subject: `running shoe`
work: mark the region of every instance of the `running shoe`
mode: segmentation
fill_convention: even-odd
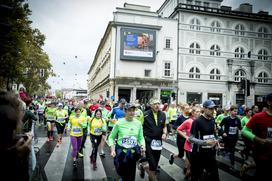
[[[171,166],[174,162],[174,154],[170,154],[169,164],[171,164]]]
[[[85,156],[81,153],[79,151],[78,153],[78,157],[82,158],[83,157]]]

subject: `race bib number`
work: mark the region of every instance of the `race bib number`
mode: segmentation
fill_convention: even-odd
[[[82,132],[82,128],[80,127],[74,127],[73,129],[73,133],[76,135],[80,135]]]
[[[125,148],[132,148],[136,146],[137,145],[137,141],[136,137],[132,136],[125,136],[124,138],[123,136],[122,142],[122,146]]]
[[[237,132],[237,127],[229,127],[229,135],[235,135]]]
[[[58,118],[59,123],[60,122],[62,122],[66,119],[64,118]]]
[[[154,138],[151,142],[151,149],[154,150],[162,150],[162,141],[160,140],[154,140]]]
[[[101,128],[94,128],[94,133],[97,134],[101,133],[102,132]]]
[[[271,142],[272,140],[272,128],[270,127],[268,128],[267,129],[267,140],[268,138]]]
[[[56,118],[53,116],[47,116],[47,120],[54,120]]]
[[[212,140],[216,140],[215,139],[214,135],[204,135],[203,138],[204,141]],[[213,147],[208,145],[206,146],[202,146],[202,148],[211,148]]]

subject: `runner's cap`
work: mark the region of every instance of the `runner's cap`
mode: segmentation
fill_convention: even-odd
[[[211,100],[207,100],[203,103],[203,107],[206,108],[212,108],[216,107],[215,103]]]

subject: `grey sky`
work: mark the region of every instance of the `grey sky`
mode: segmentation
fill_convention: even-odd
[[[68,88],[87,88],[87,72],[89,69],[97,48],[109,21],[113,19],[113,13],[116,7],[123,7],[124,2],[136,4],[149,5],[152,11],[156,11],[163,4],[164,0],[98,0],[28,0],[32,13],[31,19],[33,22],[33,27],[39,28],[44,35],[45,33],[46,39],[44,49],[48,54],[53,65],[53,69],[57,76],[49,79],[49,83],[53,89]],[[256,12],[260,10],[269,11],[270,16],[272,13],[272,4],[271,0],[224,0],[222,5],[232,6],[234,10],[240,5],[238,4],[248,2],[253,5],[253,11]]]

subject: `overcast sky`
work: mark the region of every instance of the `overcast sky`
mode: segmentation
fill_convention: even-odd
[[[151,6],[151,11],[157,11],[164,1],[165,0],[80,0],[28,0],[32,14],[30,18],[33,22],[33,27],[39,29],[46,37],[44,49],[48,54],[53,67],[53,69],[57,76],[49,79],[48,82],[51,85],[52,89],[71,88],[87,88],[87,74],[100,41],[103,35],[109,21],[113,20],[113,12],[116,11],[116,7],[123,7],[124,2]],[[253,5],[253,11],[257,12],[260,10],[269,11],[269,14],[272,15],[272,4],[271,0],[224,0],[222,5],[232,6],[234,10],[240,5],[238,4],[248,2]]]

